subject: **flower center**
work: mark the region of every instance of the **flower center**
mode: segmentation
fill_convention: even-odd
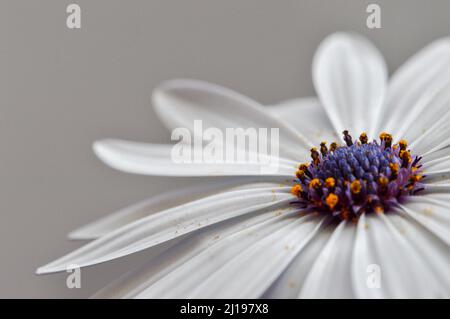
[[[362,133],[358,141],[354,141],[347,131],[343,131],[345,146],[340,146],[336,143],[331,143],[328,149],[326,142],[321,142],[319,151],[315,148],[311,149],[312,162],[308,164],[301,164],[296,173],[296,182],[291,191],[298,199],[295,203],[306,209],[328,213],[343,219],[356,219],[363,213],[380,213],[388,211],[390,207],[407,196],[415,194],[424,189],[421,180],[425,177],[422,173],[420,162],[421,157],[413,156],[407,148],[407,143],[404,139],[393,145],[393,135],[386,133],[380,133],[380,143],[374,140],[370,143],[366,133]]]

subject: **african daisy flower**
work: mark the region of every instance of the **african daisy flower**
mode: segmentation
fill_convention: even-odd
[[[37,270],[38,274],[65,271],[70,265],[89,266],[116,259],[146,249],[156,250],[145,265],[131,271],[99,292],[97,297],[150,298],[333,298],[450,297],[450,124],[450,38],[434,42],[412,57],[387,81],[387,69],[381,55],[369,41],[356,34],[338,33],[330,36],[321,43],[313,62],[313,79],[318,98],[299,99],[267,107],[223,87],[192,80],[176,80],[165,83],[154,91],[153,102],[157,113],[170,130],[181,127],[193,130],[193,121],[201,119],[205,126],[224,130],[228,127],[279,128],[279,166],[276,174],[262,174],[258,163],[209,163],[180,165],[171,160],[172,145],[158,145],[115,140],[95,141],[94,150],[99,158],[112,167],[129,173],[172,176],[224,176],[222,183],[207,181],[183,190],[171,191],[120,211],[69,234],[71,238],[94,240],[79,249]],[[371,269],[378,269],[380,282],[372,286],[368,280]]]

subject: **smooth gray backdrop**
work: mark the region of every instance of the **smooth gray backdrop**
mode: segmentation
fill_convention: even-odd
[[[384,54],[391,72],[409,56],[432,40],[450,34],[450,0],[388,0],[384,1],[338,0],[156,0],[142,1],[104,0],[45,0],[35,1],[1,0],[0,13],[0,297],[87,297],[120,274],[145,260],[146,252],[82,271],[82,288],[69,290],[65,285],[67,273],[48,276],[34,276],[37,267],[81,245],[66,240],[65,235],[73,229],[122,207],[167,189],[187,185],[188,179],[137,176],[120,173],[103,165],[92,153],[91,144],[94,140],[107,137],[117,137],[140,141],[167,142],[170,136],[158,121],[150,104],[151,89],[163,80],[179,77],[198,78],[231,87],[266,104],[285,99],[314,94],[310,71],[311,60],[318,44],[327,34],[339,30],[355,30],[371,38]],[[82,10],[82,29],[70,31],[66,26],[66,6],[72,2],[79,4]],[[366,8],[369,3],[378,3],[382,10],[382,29],[369,30],[366,26]]]

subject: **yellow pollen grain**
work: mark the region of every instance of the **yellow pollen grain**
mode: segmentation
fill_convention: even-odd
[[[391,170],[395,173],[398,173],[399,169],[399,167],[398,163],[390,163],[389,166]]]
[[[338,148],[338,144],[335,142],[334,142],[330,144],[330,151],[333,152]]]
[[[326,202],[330,209],[334,209],[334,207],[338,204],[339,200],[338,196],[332,193],[331,193],[327,196],[326,201]]]
[[[382,132],[379,136],[380,139],[383,140],[387,140],[385,139],[389,140],[389,139],[391,140],[392,139],[392,135],[386,132]]]
[[[303,170],[297,170],[296,175],[297,178],[300,179],[304,178],[305,174],[305,171]]]
[[[383,214],[384,212],[384,208],[381,206],[376,206],[374,209],[377,214]]]
[[[388,185],[389,181],[389,179],[387,177],[383,176],[382,175],[379,179],[379,183],[382,187],[386,187]]]
[[[359,140],[360,140],[362,144],[366,144],[368,141],[368,137],[366,133],[364,132],[360,135]]]
[[[406,150],[407,146],[408,146],[408,142],[404,139],[403,139],[399,141],[398,145],[399,145],[401,150]]]
[[[306,164],[300,164],[298,168],[300,170],[306,171],[308,169],[309,165],[310,164],[304,163]]]
[[[336,183],[334,178],[332,177],[328,177],[325,181],[325,185],[327,188],[331,188],[335,187]]]
[[[390,147],[392,143],[393,137],[392,135],[386,132],[382,132],[379,137],[381,141],[384,141],[386,146],[389,147]]]
[[[320,145],[320,151],[322,155],[322,156],[326,156],[326,155],[328,152],[327,145],[326,147],[327,142],[325,141],[323,142],[321,142]]]
[[[311,157],[313,160],[314,164],[316,164],[316,165],[320,162],[319,153],[317,150],[317,148],[313,147],[311,150]]]
[[[300,184],[297,184],[292,187],[291,192],[294,196],[299,197],[299,195],[303,192],[303,188],[302,187]]]
[[[312,180],[311,181],[309,185],[310,188],[319,189],[317,188],[321,187],[321,181],[319,179],[315,178]]]
[[[409,163],[413,162],[412,161],[412,158],[410,152],[408,151],[403,151],[401,158]]]
[[[341,218],[345,220],[348,220],[350,216],[350,214],[348,210],[345,210],[341,212]]]
[[[359,194],[361,192],[362,188],[361,182],[358,180],[356,180],[351,183],[350,189],[353,194]]]

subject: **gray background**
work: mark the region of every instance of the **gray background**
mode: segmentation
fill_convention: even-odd
[[[450,0],[333,1],[305,0],[176,0],[127,1],[119,0],[35,1],[1,0],[0,13],[0,297],[86,297],[129,268],[145,260],[146,252],[82,271],[82,288],[70,290],[65,286],[66,274],[39,277],[34,275],[35,268],[81,245],[65,240],[65,235],[73,229],[122,207],[167,189],[187,185],[189,180],[127,175],[110,169],[95,158],[90,147],[94,140],[107,137],[117,137],[142,141],[167,142],[170,136],[158,121],[150,105],[150,90],[161,81],[177,77],[190,77],[214,82],[236,89],[266,104],[289,98],[314,94],[310,72],[311,57],[322,38],[335,30],[355,30],[369,36],[385,55],[391,71],[398,67],[406,58],[435,38],[448,35],[450,28]],[[77,2],[82,8],[82,30],[70,30],[65,26],[67,4]],[[379,3],[382,10],[382,29],[366,29],[366,8],[369,3]]]

